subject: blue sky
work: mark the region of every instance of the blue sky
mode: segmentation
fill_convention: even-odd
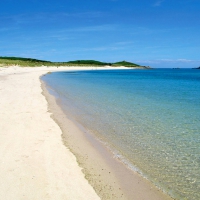
[[[148,65],[154,67],[200,67],[200,0],[83,0],[17,0],[0,0],[0,56],[13,56],[28,57],[53,61],[65,61],[83,59],[93,59],[108,62],[112,62],[124,60],[130,61],[144,65]]]

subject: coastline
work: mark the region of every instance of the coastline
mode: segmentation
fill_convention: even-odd
[[[76,157],[79,164],[83,169],[83,171],[90,184],[93,186],[96,192],[100,197],[102,199],[121,199],[119,200],[127,199],[131,199],[138,200],[142,199],[155,200],[168,200],[172,198],[165,194],[160,190],[156,187],[149,181],[144,178],[139,174],[127,168],[121,161],[114,157],[113,153],[100,141],[84,127],[83,127],[75,121],[71,120],[68,114],[63,112],[61,104],[54,96],[50,94],[49,90],[52,90],[42,81],[42,88],[45,95],[49,104],[49,108],[52,113],[52,117],[60,127],[63,133],[62,136],[63,142],[70,150]]]
[[[47,91],[43,83],[41,88],[40,76],[52,71],[83,70],[87,70],[96,69],[96,67],[40,67],[36,68],[24,67],[16,67],[0,68],[0,93],[2,97],[0,101],[0,126],[3,130],[0,139],[0,155],[3,161],[0,167],[1,178],[0,185],[0,195],[6,199],[89,199],[93,200],[101,198],[102,199],[131,199],[138,200],[142,199],[155,200],[159,199],[166,200],[171,198],[164,194],[148,181],[135,172],[129,170],[120,162],[114,158],[111,152],[86,130],[74,122],[70,121],[70,116],[66,116],[61,109],[57,100]],[[102,68],[100,69],[113,69],[108,67]]]
[[[75,156],[63,145],[61,135],[62,133],[59,127],[50,116],[45,98],[42,94],[41,84],[39,78],[42,75],[50,71],[64,70],[62,68],[58,69],[54,68],[49,69],[45,67],[39,68],[30,68],[11,67],[7,68],[0,68],[0,131],[0,154],[1,158],[0,169],[0,193],[1,199],[7,199],[11,200],[18,199],[22,200],[33,199],[49,199],[81,199],[99,200],[100,199],[86,179],[81,169],[76,160]]]

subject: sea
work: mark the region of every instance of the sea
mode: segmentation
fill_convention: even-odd
[[[61,103],[61,107],[69,114],[71,118],[84,127],[111,149],[114,155],[127,165],[131,170],[135,170],[165,192],[174,198],[180,200],[200,200],[200,70],[194,69],[154,69],[150,70],[130,69],[123,69],[121,70],[99,70],[54,72],[43,76],[42,79],[50,89],[49,90]]]

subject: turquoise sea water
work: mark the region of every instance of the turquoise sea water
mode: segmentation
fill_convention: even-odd
[[[61,100],[63,108],[72,118],[89,130],[109,146],[116,155],[131,168],[138,171],[156,185],[177,199],[200,200],[200,70],[184,69],[177,70],[167,69],[156,69],[154,70],[97,70],[74,72],[60,72],[52,73],[42,77],[53,93]]]

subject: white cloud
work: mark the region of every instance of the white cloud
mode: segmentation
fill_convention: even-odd
[[[66,13],[68,12],[54,13],[44,12],[28,14],[22,14],[4,15],[0,15],[0,21],[5,23],[0,23],[2,28],[2,24],[7,24],[11,26],[16,25],[21,25],[41,23],[54,23],[61,20],[69,20],[74,19],[72,20],[88,19],[93,20],[97,18],[101,18],[103,16],[108,16],[108,14],[109,13],[96,11],[97,12],[84,12]]]
[[[196,62],[196,60],[182,59],[160,59],[161,62],[171,62],[175,63],[180,62],[185,63]]]
[[[142,65],[149,66],[151,66],[153,68],[195,68],[199,66],[200,60],[180,59],[152,59],[146,60],[140,59],[142,60],[136,60],[133,62],[138,63]]]
[[[156,7],[162,6],[160,5],[166,0],[159,0],[155,2],[153,6]]]
[[[137,62],[141,62],[149,64],[152,63],[158,63],[156,64],[163,63],[191,63],[200,62],[200,60],[196,60],[184,59],[157,59],[153,60],[137,60]]]
[[[82,32],[93,31],[108,31],[115,30],[116,28],[116,26],[114,25],[101,25],[97,26],[93,26],[83,27],[71,29],[66,30],[69,31],[78,31]]]
[[[96,51],[115,51],[123,49],[122,47],[112,46],[101,46],[99,47],[82,48],[79,48],[71,49],[70,52],[81,52]]]

